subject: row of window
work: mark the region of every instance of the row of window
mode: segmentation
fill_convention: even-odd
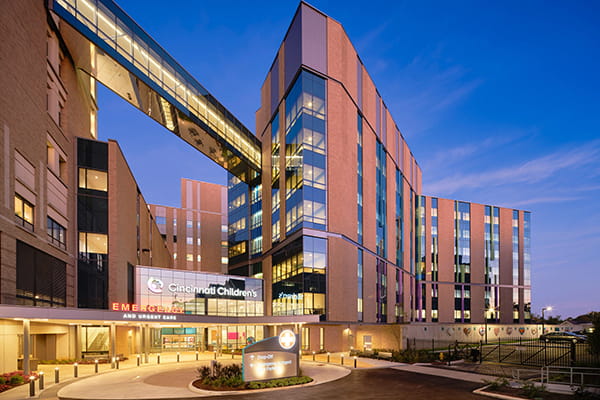
[[[15,221],[21,226],[31,231],[34,229],[34,206],[29,202],[20,196],[15,194],[14,201]],[[59,247],[66,249],[66,228],[61,225],[53,219],[47,216],[47,230],[48,240]]]

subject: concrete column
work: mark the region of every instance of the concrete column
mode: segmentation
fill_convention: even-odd
[[[75,347],[76,345],[75,352],[75,358],[78,360],[82,359],[81,345],[82,343],[82,329],[81,325],[77,325],[76,328],[76,342]]]
[[[145,363],[149,363],[149,329],[147,324],[143,324],[145,325],[142,325],[142,352],[144,353],[144,357]]]
[[[109,345],[110,349],[110,353],[109,357],[111,358],[116,357],[116,325],[113,321],[110,326],[109,331],[110,329],[110,343]]]
[[[220,355],[221,355],[222,351],[222,342],[223,344],[222,337],[222,331],[223,327],[219,325],[218,327],[217,325],[217,354]]]
[[[30,373],[30,322],[28,319],[24,319],[23,322],[23,370],[26,375]]]
[[[136,354],[140,354],[143,352],[142,343],[142,327],[140,326],[136,326],[135,331],[135,340],[134,351]]]

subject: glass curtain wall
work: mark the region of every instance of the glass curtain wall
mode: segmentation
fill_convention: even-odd
[[[512,280],[513,288],[512,292],[513,304],[513,322],[518,324],[519,320],[519,291],[518,287],[519,283],[519,213],[517,210],[513,210],[512,217],[512,259],[513,263],[512,274]]]
[[[285,101],[286,107],[286,131],[285,135],[286,161],[286,233],[289,234],[301,227],[326,230],[326,123],[325,80],[302,69]]]
[[[415,273],[416,295],[416,321],[422,321],[426,316],[426,297],[425,284],[421,282],[425,279],[425,260],[426,256],[425,245],[425,196],[415,195],[415,241],[416,249],[415,256],[416,275]]]
[[[281,145],[280,141],[279,116],[277,112],[271,123],[271,137],[272,149],[271,153],[272,173],[272,180],[271,191],[272,201],[271,205],[272,221],[272,243],[278,243],[281,237],[280,226],[280,175],[280,149]]]
[[[282,315],[325,314],[325,307],[327,248],[327,240],[322,238],[303,236],[273,255],[273,283],[272,287],[273,315]]]
[[[485,205],[484,226],[484,234],[485,244],[484,248],[485,270],[485,316],[488,322],[497,322],[499,319],[499,292],[498,287],[499,283],[499,208]]]
[[[523,285],[525,286],[524,291],[524,315],[525,323],[531,323],[531,246],[531,212],[524,212],[523,225],[524,231],[523,242],[524,240],[523,252],[524,256],[523,265]]]
[[[431,316],[432,322],[437,322],[439,309],[438,306],[438,283],[434,283],[438,281],[438,274],[439,266],[438,262],[439,250],[438,225],[438,198],[431,198],[431,236],[432,240],[431,249],[431,279],[432,283],[431,292]]]
[[[455,202],[455,228],[454,232],[455,246],[455,261],[454,265],[455,285],[455,295],[454,314],[455,322],[470,322],[471,317],[470,296],[470,284],[471,280],[470,273],[470,204],[462,202]]]

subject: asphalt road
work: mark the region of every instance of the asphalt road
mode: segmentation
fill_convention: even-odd
[[[287,400],[314,399],[342,399],[346,400],[357,399],[383,399],[388,400],[395,399],[410,400],[487,399],[487,397],[472,394],[471,391],[484,385],[482,384],[461,381],[439,377],[389,369],[380,369],[356,370],[346,377],[330,383],[308,387],[250,394],[212,397],[213,398],[239,400],[241,398],[254,400],[279,398]]]

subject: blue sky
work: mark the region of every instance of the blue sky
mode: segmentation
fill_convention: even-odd
[[[539,314],[542,306],[553,305],[555,315],[573,316],[600,308],[600,103],[600,23],[600,3],[591,1],[569,2],[532,1],[526,2],[391,2],[372,0],[367,2],[314,0],[312,4],[344,25],[346,30],[422,168],[425,194],[528,210],[532,213],[533,312]],[[218,99],[253,131],[254,113],[259,106],[259,89],[298,4],[294,1],[221,2],[122,0],[119,4]],[[99,133],[102,140],[117,138],[148,202],[179,206],[179,177],[185,177],[225,184],[225,171],[107,90],[100,89]]]

